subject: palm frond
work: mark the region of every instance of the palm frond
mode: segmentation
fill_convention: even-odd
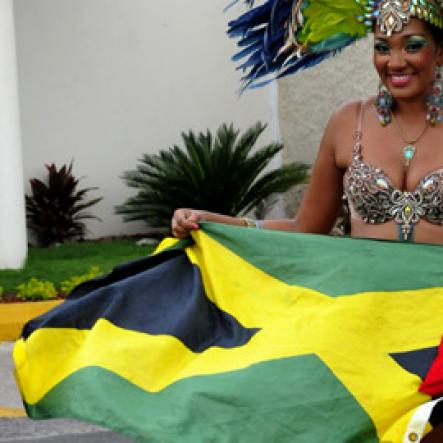
[[[125,221],[143,220],[149,227],[163,229],[165,233],[169,232],[171,218],[175,209],[179,207],[199,208],[232,216],[248,212],[270,196],[286,191],[293,185],[306,181],[308,166],[301,164],[285,166],[267,173],[263,172],[274,157],[284,146],[279,143],[272,143],[256,149],[256,142],[267,126],[259,122],[241,134],[233,125],[222,124],[214,136],[210,131],[195,134],[192,130],[182,134],[183,148],[176,145],[155,155],[144,154],[135,169],[123,173],[122,178],[128,186],[136,190],[136,194],[115,208],[116,212],[123,215]]]

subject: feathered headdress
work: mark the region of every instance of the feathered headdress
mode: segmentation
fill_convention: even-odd
[[[242,79],[244,89],[263,85],[275,78],[280,78],[315,65],[371,32],[375,22],[386,35],[401,31],[404,25],[408,23],[411,17],[422,19],[436,27],[443,28],[443,0],[267,0],[263,4],[254,7],[254,0],[244,0],[250,9],[238,18],[230,22],[228,34],[239,39],[238,45],[242,50],[232,58],[236,61],[245,59],[239,68],[246,72]]]

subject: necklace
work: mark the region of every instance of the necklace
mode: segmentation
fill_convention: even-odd
[[[402,149],[405,162],[405,166],[408,167],[410,163],[416,152],[416,148],[415,145],[421,138],[426,132],[429,127],[427,123],[421,132],[417,136],[410,140],[405,134],[397,121],[394,113],[392,111],[392,119],[401,137],[406,144]]]

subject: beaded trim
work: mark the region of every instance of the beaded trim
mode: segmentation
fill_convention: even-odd
[[[443,28],[443,0],[355,0],[356,3],[364,8],[365,14],[357,17],[357,19],[360,23],[364,23],[368,28],[369,32],[372,31],[374,21],[376,21],[382,32],[389,36],[394,32],[401,32],[404,26],[409,23],[411,17],[419,18],[438,28]]]
[[[355,211],[365,223],[378,224],[393,219],[398,224],[402,240],[410,240],[415,226],[421,218],[425,218],[429,223],[443,225],[443,169],[436,170],[425,176],[413,192],[396,189],[381,169],[363,162],[361,154],[361,134],[359,130],[356,134],[356,143],[354,149],[353,159],[345,177],[345,195]]]

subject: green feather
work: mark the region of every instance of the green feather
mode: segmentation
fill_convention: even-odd
[[[340,42],[346,41],[350,38],[362,38],[368,34],[368,29],[365,24],[358,22],[357,17],[363,15],[365,11],[361,5],[357,4],[355,0],[310,0],[305,2],[302,11],[305,22],[303,27],[297,35],[297,40],[309,48],[313,52],[320,52],[324,48],[323,50],[328,50],[340,47]]]
[[[318,43],[311,46],[309,52],[314,54],[332,51],[341,49],[345,47],[349,44],[355,40],[347,34],[342,33],[338,33]]]

